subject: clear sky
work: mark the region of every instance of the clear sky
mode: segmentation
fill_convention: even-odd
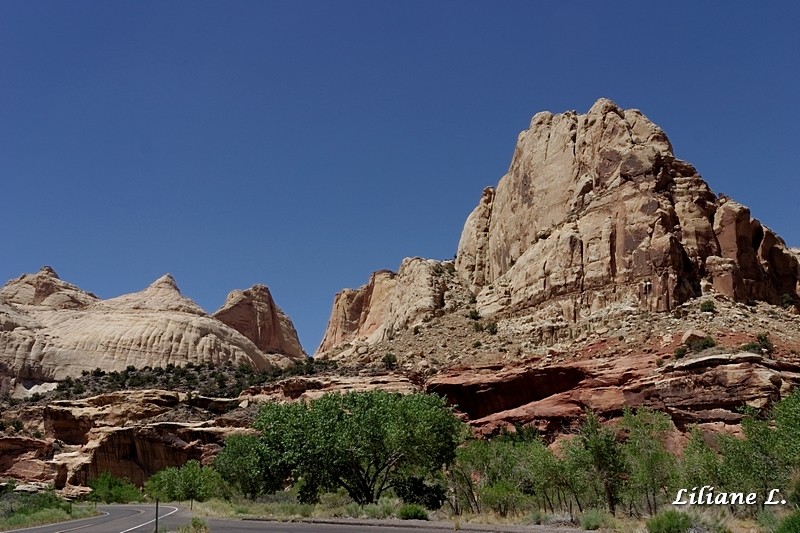
[[[0,283],[48,264],[64,279],[105,298],[139,290],[167,271],[174,275],[183,292],[212,313],[230,290],[264,282],[294,321],[307,352],[312,353],[321,339],[335,292],[365,283],[373,270],[398,267],[403,257],[453,258],[464,220],[487,185],[494,185],[507,170],[517,136],[538,110],[586,112],[598,97],[609,97],[624,107],[638,108],[668,132],[677,156],[693,163],[715,191],[737,199],[793,246],[800,246],[797,218],[800,131],[800,2],[685,2],[383,1],[3,1],[0,7]]]

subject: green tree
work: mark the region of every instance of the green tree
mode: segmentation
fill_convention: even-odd
[[[777,435],[777,441],[776,445],[779,452],[796,468],[800,468],[800,389],[795,389],[791,394],[777,403],[773,409],[773,413]]]
[[[623,488],[626,471],[624,457],[621,445],[617,442],[615,432],[610,428],[603,426],[597,416],[593,412],[588,412],[586,420],[581,429],[579,436],[581,444],[586,453],[590,468],[601,484],[609,511],[614,516],[616,512],[616,508]]]
[[[684,449],[680,467],[681,487],[700,487],[704,485],[719,487],[723,485],[720,460],[716,452],[706,443],[702,432],[695,426],[690,432],[689,441]]]
[[[299,496],[303,501],[314,501],[321,490],[343,487],[356,502],[362,505],[375,502],[387,490],[394,487],[398,480],[411,476],[435,476],[455,458],[455,450],[463,436],[463,426],[439,396],[419,394],[404,395],[376,390],[363,393],[327,394],[309,403],[267,404],[259,412],[254,427],[261,431],[261,440],[266,452],[277,459],[274,463],[276,473],[287,472],[300,481]]]
[[[659,494],[669,495],[675,481],[676,459],[666,448],[666,439],[671,427],[670,419],[667,415],[644,408],[638,409],[634,412],[626,408],[623,416],[622,427],[628,434],[623,449],[628,472],[627,489],[632,503],[643,497],[649,514],[655,514],[658,509]]]
[[[167,500],[181,501],[189,500],[191,509],[194,501],[204,501],[214,496],[224,494],[224,482],[218,473],[211,467],[204,467],[196,460],[190,460],[181,468],[169,467],[158,472],[148,480],[145,486],[146,492],[152,497]]]
[[[466,504],[470,506],[474,503],[475,511],[480,512],[487,508],[504,516],[515,511],[525,498],[522,489],[522,471],[517,468],[520,463],[520,443],[497,438],[492,441],[476,440],[458,450],[458,467],[462,474],[458,479],[465,485],[457,489],[466,499]]]
[[[134,501],[138,502],[142,500],[142,495],[141,490],[126,479],[114,476],[109,471],[104,471],[96,478],[89,481],[89,486],[93,489],[89,499],[97,502],[114,503],[128,503]]]
[[[788,486],[791,473],[791,466],[788,459],[784,454],[777,433],[769,420],[757,419],[754,412],[749,411],[742,422],[743,438],[724,435],[719,438],[722,455],[721,471],[726,486],[736,492],[759,492],[762,509],[764,504],[764,499],[772,488],[782,488]]]
[[[260,438],[255,435],[232,435],[225,439],[225,447],[215,459],[214,467],[220,474],[224,480],[236,487],[247,497],[254,499],[260,494],[274,492],[282,487],[286,473],[285,469],[281,469],[277,458],[271,455]]]

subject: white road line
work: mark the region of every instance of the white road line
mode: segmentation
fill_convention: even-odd
[[[147,525],[155,522],[155,518],[149,521],[139,525],[125,530],[119,533],[126,533],[140,528]],[[172,508],[172,511],[164,515],[159,516],[159,520],[164,518],[173,514],[179,510],[177,507],[167,506],[161,506],[163,507]]]

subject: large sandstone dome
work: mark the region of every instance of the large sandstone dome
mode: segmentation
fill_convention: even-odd
[[[222,309],[212,316],[182,294],[171,275],[162,276],[142,291],[104,300],[58,278],[53,268],[44,267],[38,273],[21,275],[0,289],[0,370],[5,379],[4,389],[24,383],[28,385],[78,376],[84,371],[99,368],[107,371],[122,370],[131,365],[138,368],[193,363],[223,363],[246,364],[258,369],[289,366],[305,358],[292,323],[275,304],[265,287],[257,286],[247,291],[234,291]],[[255,294],[256,298],[249,300],[248,294]]]

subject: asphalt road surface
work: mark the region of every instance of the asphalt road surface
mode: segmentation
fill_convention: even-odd
[[[23,531],[27,533],[64,533],[68,532],[83,533],[153,533],[155,522],[155,505],[98,505],[97,510],[102,513],[101,516],[49,525],[10,531]],[[162,526],[169,530],[173,530],[179,526],[188,523],[191,515],[176,507],[159,505],[159,530]]]
[[[344,523],[275,522],[270,521],[204,518],[212,533],[233,533],[254,532],[277,533],[416,533],[453,531],[453,525],[446,523],[428,523],[416,520],[413,527],[396,522],[391,525],[360,524],[356,522]],[[4,533],[21,532],[34,533],[153,533],[155,525],[155,505],[103,505],[96,508],[103,514],[97,517],[25,529],[12,530]],[[544,526],[484,526],[463,524],[462,530],[473,532],[508,532],[512,531],[546,533],[544,532],[573,533],[581,530],[570,528],[555,528]],[[188,509],[162,505],[159,508],[159,530],[174,531],[178,527],[189,523],[192,515]]]

